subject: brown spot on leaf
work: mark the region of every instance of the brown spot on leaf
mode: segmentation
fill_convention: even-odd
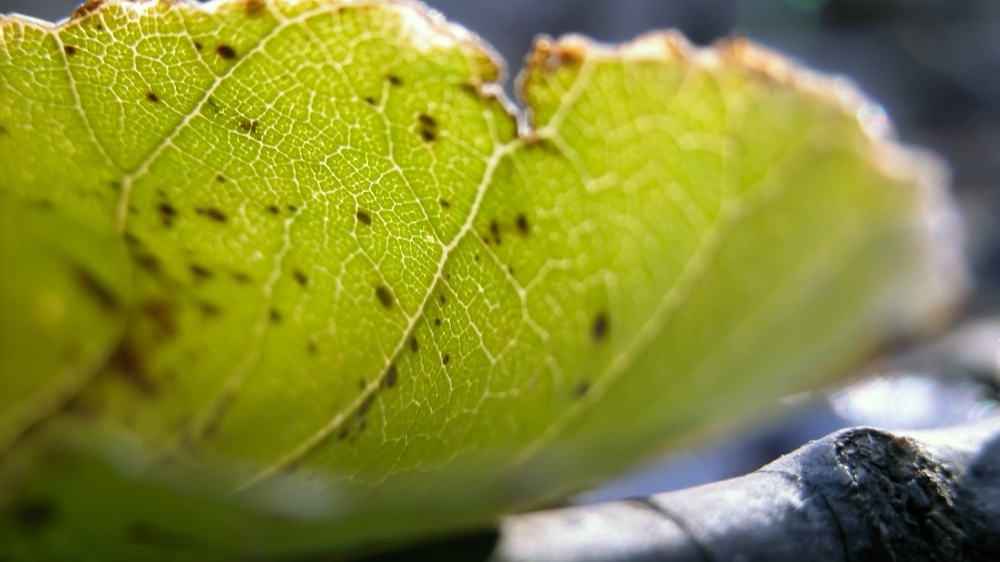
[[[442,362],[445,366],[446,365],[449,363],[450,359],[450,355],[446,353],[442,357]]]
[[[149,254],[139,254],[134,257],[134,262],[148,272],[154,274],[160,273],[160,265],[159,260],[156,256]]]
[[[176,332],[176,318],[175,309],[170,302],[160,299],[149,299],[139,305],[139,309],[144,316],[152,323],[159,335],[166,337],[173,336]]]
[[[276,324],[281,322],[283,318],[280,312],[276,308],[271,308],[269,315],[271,322]]]
[[[399,76],[392,74],[388,74],[387,79],[391,85],[396,86],[403,86],[403,81]]]
[[[382,382],[383,386],[387,388],[391,388],[395,386],[398,378],[398,373],[397,368],[393,363],[389,368]]]
[[[109,371],[119,376],[142,395],[151,397],[156,395],[159,389],[156,383],[148,377],[145,361],[138,347],[133,341],[127,339],[122,341],[108,361]]]
[[[500,228],[498,223],[496,220],[492,220],[489,226],[490,231],[497,245],[501,244]]]
[[[440,327],[442,323],[442,322],[440,318],[435,318],[434,321],[434,323],[436,327]]]
[[[225,177],[221,174],[216,174],[215,178],[218,183],[223,183],[227,181]]]
[[[198,279],[204,280],[212,277],[214,272],[201,265],[192,263],[189,267],[192,274]]]
[[[317,341],[316,343],[315,337],[310,337],[307,343],[307,349],[310,355],[316,355],[318,351]]]
[[[104,2],[104,0],[88,0],[87,2],[75,10],[71,18],[72,20],[80,19],[98,10]]]
[[[431,143],[436,141],[438,134],[438,126],[436,120],[432,117],[426,114],[422,114],[418,117],[418,121],[420,128],[420,133],[425,142]]]
[[[158,204],[157,209],[161,222],[164,226],[168,227],[172,226],[174,220],[178,214],[177,210],[170,204],[165,202]]]
[[[208,207],[196,209],[196,213],[212,220],[216,222],[223,223],[227,222],[227,217],[224,212],[216,208]]]
[[[219,316],[222,312],[220,308],[216,305],[212,303],[205,301],[200,301],[197,305],[200,312],[207,318],[213,318]]]
[[[450,209],[451,205],[450,202],[443,198],[439,200],[439,204],[440,204],[442,208],[447,209],[445,210]]]
[[[389,288],[384,285],[378,285],[375,289],[375,293],[377,298],[384,308],[391,309],[394,301],[393,296]]]
[[[263,0],[244,0],[244,10],[247,15],[252,17],[260,15],[266,8],[266,2]]]
[[[375,103],[376,103],[374,98],[370,96],[366,97],[365,96],[364,100],[367,104],[371,105],[375,105]]]
[[[33,499],[16,504],[13,507],[12,512],[18,527],[27,534],[35,534],[43,531],[53,523],[56,517],[56,508],[54,503],[47,499]]]
[[[364,390],[367,386],[367,382],[364,378],[360,378],[358,382],[358,386],[360,390]]]
[[[364,210],[359,209],[356,213],[356,217],[359,222],[367,226],[370,226],[372,222],[370,215]]]
[[[572,394],[574,399],[578,399],[582,398],[587,395],[590,389],[590,383],[586,381],[582,381],[573,388]]]
[[[412,335],[409,341],[411,351],[415,353],[419,351],[419,343],[416,337]]]
[[[609,318],[605,312],[600,312],[594,319],[591,330],[591,334],[594,339],[598,341],[604,340],[609,329]]]
[[[108,312],[115,312],[119,309],[120,305],[118,297],[101,281],[91,272],[82,265],[74,263],[72,267],[75,279],[82,290]]]
[[[447,301],[445,296],[444,294],[440,294],[439,297],[439,301],[441,305],[445,305]]]
[[[516,218],[515,223],[517,229],[520,234],[524,236],[528,235],[530,231],[530,225],[525,215],[523,214],[518,214]]]
[[[64,45],[63,48],[64,53],[68,56],[74,56],[77,52],[76,48],[74,46],[70,45]]]
[[[375,398],[374,394],[373,394],[366,397],[363,401],[359,407],[357,416],[360,418],[366,414],[373,404]]]
[[[245,132],[249,134],[257,134],[259,127],[259,122],[256,120],[251,120],[244,118],[240,118],[238,124],[239,128]]]
[[[277,205],[270,205],[266,207],[267,212],[271,213],[271,214],[275,215],[279,214],[280,210]]]
[[[216,49],[216,53],[222,58],[228,60],[234,59],[236,57],[236,53],[234,49],[229,45],[221,44]]]
[[[238,283],[243,284],[249,283],[251,279],[246,273],[236,271],[231,274],[232,279]]]
[[[305,287],[308,285],[308,279],[306,275],[299,269],[295,269],[292,273],[294,279],[300,286]]]
[[[197,51],[201,51],[203,48],[203,47],[202,43],[195,41],[193,44],[193,45]]]
[[[160,101],[159,97],[154,92],[150,91],[151,92],[147,92],[146,97],[147,100],[153,103],[156,103]]]
[[[294,205],[289,204],[287,205],[286,206],[287,210],[293,213],[297,212],[298,211],[298,207]]]

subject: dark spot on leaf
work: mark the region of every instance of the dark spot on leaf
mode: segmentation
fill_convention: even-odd
[[[497,245],[501,245],[500,228],[498,223],[496,220],[492,220],[489,227],[492,235]]]
[[[217,174],[215,177],[216,181],[220,183],[222,183],[226,182],[226,177],[221,174]]]
[[[270,205],[265,209],[270,213],[276,215],[280,212],[280,209],[275,205]]]
[[[450,206],[450,202],[443,198],[439,200],[439,202],[442,208],[446,209],[450,209],[451,205]]]
[[[515,221],[516,226],[519,233],[526,236],[530,231],[530,225],[525,215],[523,214],[518,214]]]
[[[441,305],[445,305],[446,303],[446,298],[444,294],[440,294],[442,295],[439,295],[439,301]]]
[[[375,288],[375,292],[376,296],[384,308],[391,309],[393,304],[394,300],[393,296],[389,288],[384,285],[380,285]]]
[[[214,97],[209,96],[206,101],[209,108],[213,110],[214,113],[219,114],[223,111],[221,109],[218,105],[214,98]]]
[[[9,130],[4,126],[0,124],[0,136],[10,136]]]
[[[376,103],[374,98],[370,96],[366,97],[365,96],[364,100],[367,104],[371,105],[375,105],[375,103]]]
[[[196,278],[201,279],[210,279],[213,275],[212,271],[201,265],[197,264],[190,264],[189,268],[191,272]]]
[[[200,301],[198,304],[199,311],[207,318],[213,318],[219,316],[221,313],[221,309],[216,305],[212,303],[204,301]]]
[[[359,407],[357,416],[360,418],[366,414],[373,404],[375,398],[374,394],[373,394],[366,397],[363,401]]]
[[[358,210],[356,213],[356,217],[359,222],[367,226],[370,226],[372,221],[370,215],[366,211],[362,210]]]
[[[442,322],[440,318],[435,318],[434,321],[434,323],[436,327],[440,327]]]
[[[196,42],[193,43],[194,46],[197,51],[201,51],[203,48],[203,47],[202,43],[196,41]]]
[[[338,433],[338,437],[337,437],[339,441],[344,441],[349,437],[350,433],[350,428],[348,427],[343,427]]]
[[[508,265],[508,270],[509,274],[513,276],[515,271],[513,267],[513,266]]]
[[[246,274],[242,272],[233,272],[231,275],[233,280],[240,284],[244,284],[249,283],[250,277]]]
[[[308,283],[308,279],[306,275],[299,269],[295,269],[292,273],[293,273],[293,277],[298,284],[303,287],[306,287]]]
[[[245,0],[244,9],[247,15],[252,17],[258,15],[266,8],[266,4],[264,0]]]
[[[76,48],[74,46],[68,45],[64,45],[63,48],[64,53],[68,56],[72,56],[76,54],[77,52]]]
[[[367,428],[367,423],[366,419],[361,419],[358,424],[358,432],[360,432]]]
[[[217,54],[223,59],[230,60],[236,57],[236,51],[229,45],[221,44],[216,49]]]
[[[584,397],[589,392],[590,388],[590,383],[586,381],[582,381],[573,388],[572,394],[575,399],[579,399]]]
[[[109,187],[113,190],[117,192],[120,192],[122,187],[120,182],[118,181],[112,181],[110,182],[109,183]]]
[[[174,335],[176,331],[176,322],[175,309],[170,302],[159,299],[149,299],[139,305],[139,309],[142,313],[154,326],[160,335],[167,337]]]
[[[37,533],[42,531],[53,523],[56,515],[56,507],[50,500],[44,499],[35,499],[15,505],[12,511],[15,519],[19,527],[24,531],[28,533]]]
[[[160,264],[158,259],[156,256],[149,254],[139,254],[134,257],[135,263],[150,273],[155,274],[160,273]]]
[[[195,211],[200,215],[220,223],[224,223],[227,221],[227,217],[224,212],[216,208],[207,207],[205,208],[199,208]]]
[[[159,98],[154,92],[151,91],[146,93],[146,99],[151,102],[156,103],[160,101]]]
[[[358,386],[360,390],[364,390],[367,386],[367,382],[364,378],[360,378],[358,382]]]
[[[400,86],[403,84],[403,80],[398,76],[393,74],[388,74],[387,79],[391,85],[396,86]]]
[[[318,351],[318,347],[316,341],[314,337],[310,337],[307,343],[307,349],[310,355],[315,355]]]
[[[409,343],[410,345],[411,351],[415,353],[419,350],[419,343],[416,337],[415,336],[411,336]]]
[[[591,331],[592,336],[595,340],[600,341],[606,337],[609,327],[609,320],[607,314],[601,311],[594,319]]]
[[[250,134],[254,134],[258,132],[259,124],[258,120],[251,120],[244,118],[240,118],[238,125],[240,129]]]
[[[110,312],[118,311],[120,304],[117,296],[88,270],[83,265],[73,263],[72,265],[75,278],[80,288],[103,308]]]
[[[446,365],[449,363],[450,359],[450,355],[446,353],[442,357],[442,362],[445,366]]]
[[[177,211],[171,204],[165,202],[158,204],[157,208],[161,222],[164,226],[168,227],[172,226],[174,218],[178,215]]]
[[[96,11],[104,2],[104,0],[88,0],[87,2],[75,10],[71,19],[80,19]]]
[[[298,211],[298,207],[294,205],[288,204],[290,205],[286,205],[287,210],[293,213],[297,212]]]
[[[275,308],[271,308],[270,313],[270,320],[274,323],[280,323],[282,320],[282,316],[280,312]]]
[[[420,133],[423,139],[427,142],[432,142],[436,141],[438,134],[438,126],[436,120],[427,114],[421,114],[418,118],[420,129]]]
[[[114,353],[108,360],[108,367],[111,372],[122,377],[127,383],[141,394],[150,397],[155,396],[158,392],[157,383],[148,377],[145,362],[140,350],[135,343],[127,339],[122,341]]]
[[[394,387],[397,381],[398,375],[397,367],[395,365],[391,365],[388,370],[383,380],[383,385],[388,388]]]
[[[98,31],[103,31],[104,28],[102,24],[101,23],[97,23],[94,28]]]

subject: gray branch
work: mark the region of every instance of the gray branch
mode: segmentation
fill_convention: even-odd
[[[897,434],[866,427],[843,430],[807,445],[750,475],[709,485],[640,499],[521,515],[504,521],[493,561],[638,561],[653,560],[677,562],[798,561],[1000,561],[1000,421],[990,421],[975,425],[930,432]]]
[[[845,429],[809,444],[747,476],[703,486],[639,499],[531,513],[506,518],[495,533],[467,537],[382,556],[375,559],[489,560],[493,562],[609,562],[613,561],[712,562],[1000,561],[1000,419],[978,424],[929,432],[896,433],[870,428]]]

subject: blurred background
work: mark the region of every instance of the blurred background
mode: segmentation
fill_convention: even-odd
[[[1000,392],[1000,0],[430,0],[426,3],[483,37],[507,60],[513,78],[536,35],[578,32],[606,42],[621,42],[652,29],[676,28],[701,45],[729,36],[743,35],[778,50],[817,70],[849,76],[870,96],[884,105],[902,142],[929,147],[950,161],[955,190],[968,230],[968,253],[973,264],[976,286],[951,331],[934,340],[910,346],[857,374],[852,384],[823,393],[788,398],[771,421],[726,441],[663,458],[573,500],[582,504],[684,488],[750,472],[807,442],[840,428],[855,425],[873,425],[889,429],[937,428],[997,415]],[[16,12],[54,21],[67,17],[80,2],[75,0],[0,0],[0,13]]]

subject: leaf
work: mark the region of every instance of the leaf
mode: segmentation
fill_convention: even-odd
[[[46,274],[77,320],[11,348],[0,366],[20,365],[33,387],[0,402],[0,430],[17,437],[0,451],[0,554],[10,559],[219,559],[345,549],[487,523],[497,514],[559,496],[786,393],[814,387],[869,353],[883,337],[931,318],[959,292],[961,268],[938,227],[953,217],[933,158],[896,148],[878,131],[879,113],[842,81],[814,76],[742,40],[697,50],[675,34],[652,34],[615,49],[577,37],[538,41],[520,80],[526,114],[512,110],[497,82],[504,71],[474,36],[409,3],[314,1],[127,2],[89,2],[67,21],[54,25],[14,16],[0,20],[0,190],[21,209],[38,200],[53,208],[33,228],[5,222],[3,258],[21,272],[3,281],[4,303],[39,290],[32,277]],[[79,287],[65,256],[102,266],[101,281],[130,314],[123,335],[100,313],[102,293]],[[35,392],[63,400],[31,425],[9,421]],[[17,307],[0,331],[5,343],[30,332],[35,312]],[[87,351],[58,362],[44,351],[80,339]],[[71,385],[52,372],[64,364],[81,369]],[[129,248],[123,260],[102,239],[117,237]],[[18,370],[3,368],[4,386],[24,382]],[[43,264],[30,261],[40,246],[56,248]],[[98,373],[84,374],[84,367],[111,354]],[[131,267],[130,280],[113,276],[123,262]]]

